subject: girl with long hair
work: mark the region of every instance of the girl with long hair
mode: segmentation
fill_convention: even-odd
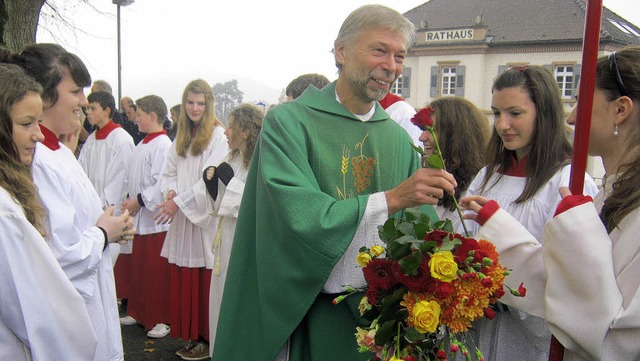
[[[190,82],[184,90],[176,138],[169,149],[161,184],[161,189],[165,198],[155,218],[159,224],[170,223],[161,253],[169,261],[171,309],[170,321],[172,338],[180,338],[190,342],[176,353],[187,361],[209,358],[209,291],[213,261],[211,246],[218,220],[211,216],[212,204],[202,177],[202,172],[207,166],[221,164],[228,151],[223,126],[214,114],[214,99],[212,89],[206,81],[199,79]]]
[[[44,138],[43,143],[37,143],[32,166],[33,179],[38,189],[40,199],[45,209],[45,228],[48,243],[60,265],[84,300],[98,341],[96,360],[123,361],[122,342],[109,244],[115,242],[129,242],[133,237],[132,220],[127,211],[119,216],[113,216],[113,206],[103,211],[98,194],[70,149],[59,142],[59,135],[71,132],[77,124],[82,108],[88,104],[82,88],[91,85],[91,78],[85,65],[76,55],[68,52],[59,45],[42,43],[28,46],[19,53],[3,59],[21,67],[43,87],[42,99],[44,108],[40,125]]]
[[[526,66],[509,69],[495,79],[492,89],[492,110],[494,114],[494,124],[486,155],[487,164],[478,174],[469,187],[467,195],[477,195],[496,200],[507,212],[520,221],[539,242],[541,237],[544,224],[551,219],[557,205],[561,199],[557,191],[559,187],[569,185],[571,147],[566,135],[562,102],[557,84],[551,72],[542,66]],[[551,335],[543,319],[528,314],[514,307],[505,308],[498,304],[496,320],[480,320],[475,326],[481,350],[488,360],[512,360],[514,353],[527,360],[547,360]],[[589,175],[585,175],[585,194],[593,195],[597,193],[597,187]],[[507,264],[508,269],[527,268],[526,264]],[[471,234],[478,233],[479,226],[473,221]]]
[[[17,66],[2,64],[0,68],[0,234],[0,253],[2,301],[0,307],[0,360],[92,360],[95,356],[97,340],[83,300],[65,274],[45,241],[44,210],[38,199],[37,190],[32,179],[30,167],[37,143],[45,139],[38,125],[42,112],[41,86]]]

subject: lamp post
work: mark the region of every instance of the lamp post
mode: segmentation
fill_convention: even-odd
[[[117,67],[118,79],[118,105],[121,98],[122,98],[121,91],[122,93],[121,69],[121,39],[120,12],[121,6],[126,6],[131,4],[136,0],[112,0],[112,3],[117,5],[117,51],[118,63]]]

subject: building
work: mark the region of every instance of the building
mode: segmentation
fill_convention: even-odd
[[[494,79],[499,73],[512,66],[535,65],[547,66],[555,75],[568,113],[575,104],[575,93],[580,74],[582,55],[582,46],[586,13],[586,0],[431,0],[403,14],[416,26],[418,38],[405,60],[405,71],[391,91],[405,98],[407,102],[416,108],[423,107],[434,98],[445,96],[462,96],[474,103],[490,118],[491,88]],[[640,29],[608,9],[603,8],[599,52],[604,55],[630,45],[640,45]],[[599,161],[590,160],[588,168],[592,175],[599,179],[603,172]]]

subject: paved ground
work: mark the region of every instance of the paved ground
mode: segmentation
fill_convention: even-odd
[[[168,336],[161,339],[153,339],[146,336],[147,331],[141,325],[137,325],[121,326],[122,332],[124,355],[125,361],[151,360],[158,361],[179,361],[183,360],[174,353],[187,343],[180,339],[175,339]],[[121,308],[120,312],[121,318],[125,315]]]
[[[140,325],[131,325],[129,326],[122,326],[124,357],[125,361],[151,360],[160,361],[172,361],[183,360],[174,353],[187,343],[179,339],[170,338],[169,336],[161,339],[153,339],[146,336],[146,330]]]

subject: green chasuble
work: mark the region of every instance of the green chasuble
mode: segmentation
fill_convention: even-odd
[[[334,266],[352,241],[367,204],[369,194],[392,189],[411,175],[419,167],[419,154],[411,148],[411,140],[406,131],[390,118],[378,104],[372,118],[366,122],[360,121],[336,100],[335,82],[320,90],[311,87],[297,100],[276,106],[266,116],[247,179],[234,239],[215,342],[213,361],[272,361],[290,339],[291,360],[338,361],[366,360],[368,355],[358,353],[355,338],[358,296],[348,297],[347,301],[334,306],[330,301],[336,296],[320,293]],[[432,207],[428,207],[434,219],[438,219]]]

